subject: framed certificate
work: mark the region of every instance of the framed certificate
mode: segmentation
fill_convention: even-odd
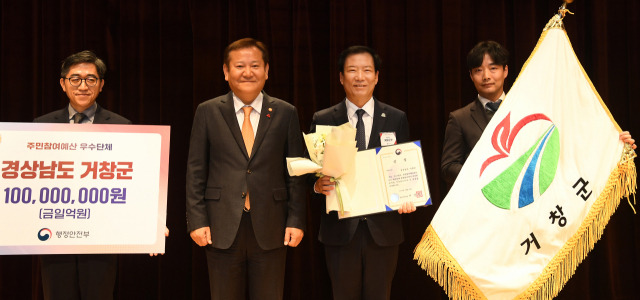
[[[399,209],[404,202],[411,201],[417,206],[431,205],[431,201],[421,148],[420,141],[410,142],[356,152],[355,168],[345,175],[338,187],[345,207],[345,212],[339,215],[340,219],[395,210]],[[327,201],[328,209],[333,204]]]

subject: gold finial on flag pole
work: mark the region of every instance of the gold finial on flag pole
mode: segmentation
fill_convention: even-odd
[[[565,0],[558,10],[558,13],[553,16],[549,21],[543,30],[544,31],[555,28],[563,29],[564,31],[564,25],[562,21],[565,16],[566,13],[573,14],[573,13],[569,11],[566,7],[567,4],[573,2],[573,0]]]

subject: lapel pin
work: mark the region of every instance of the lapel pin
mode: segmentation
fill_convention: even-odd
[[[267,118],[271,118],[271,115],[269,114],[266,115]]]
[[[270,112],[274,110],[272,108],[268,108],[268,112],[269,110]]]
[[[385,118],[387,116],[385,115],[387,114],[383,113],[382,112],[381,117]]]

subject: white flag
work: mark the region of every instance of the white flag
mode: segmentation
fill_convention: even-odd
[[[548,299],[556,296],[601,235],[604,228],[623,197],[635,192],[635,167],[633,163],[634,152],[619,140],[619,128],[578,61],[559,18],[554,26],[546,29],[500,108],[493,117],[463,167],[452,188],[441,205],[415,251],[415,259],[446,291],[450,297],[468,299]]]

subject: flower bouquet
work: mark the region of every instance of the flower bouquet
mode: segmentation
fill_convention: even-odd
[[[291,176],[297,176],[315,172],[317,177],[326,176],[330,176],[336,184],[335,189],[326,197],[326,211],[337,210],[341,215],[350,210],[348,198],[349,197],[348,186],[344,181],[344,177],[349,173],[353,173],[355,158],[357,151],[355,138],[356,130],[348,122],[339,126],[329,126],[317,125],[315,133],[305,134],[304,139],[310,158],[286,158],[288,171]]]

